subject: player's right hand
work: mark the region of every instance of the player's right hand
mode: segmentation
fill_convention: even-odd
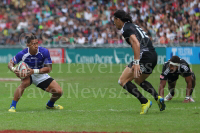
[[[134,72],[134,78],[139,78],[141,74],[140,65],[134,65],[133,64],[132,69]]]
[[[28,77],[34,73],[33,69],[29,68],[28,68],[27,72],[27,76],[25,77]]]

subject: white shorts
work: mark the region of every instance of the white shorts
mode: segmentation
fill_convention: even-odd
[[[32,81],[32,83],[37,86],[38,84],[50,78],[51,77],[47,74],[33,74],[31,75]]]

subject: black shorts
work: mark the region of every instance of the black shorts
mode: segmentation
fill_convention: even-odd
[[[37,85],[37,87],[38,87],[45,91],[46,89],[46,87],[47,89],[50,84],[54,79],[50,77],[51,78],[49,78],[42,82]],[[30,75],[30,84],[32,84],[32,79]]]
[[[168,84],[170,84],[176,81],[179,77],[180,76],[170,76],[172,77],[168,77]]]
[[[141,56],[142,56],[140,60],[140,68],[142,72],[142,73],[147,74],[151,74],[154,68],[157,64],[157,55],[156,51],[144,51]],[[128,66],[130,68],[132,68],[133,64],[133,60]]]
[[[179,77],[180,76],[172,76],[168,78],[168,84],[175,82]],[[195,76],[194,72],[191,72],[191,77],[192,75],[193,80],[196,80],[196,76]]]

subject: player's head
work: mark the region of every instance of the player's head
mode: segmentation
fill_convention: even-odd
[[[176,71],[180,65],[180,58],[177,56],[172,56],[170,60],[169,59],[170,64],[169,62],[170,72],[172,73]]]
[[[123,10],[118,10],[114,13],[114,17],[113,20],[114,18],[114,23],[116,27],[116,28],[120,30],[123,26],[125,22],[132,22],[132,18],[129,13],[127,13]]]
[[[31,51],[37,53],[38,47],[38,41],[37,37],[33,34],[29,35],[28,34],[25,38],[26,40],[26,44],[28,48],[29,46],[29,51]]]

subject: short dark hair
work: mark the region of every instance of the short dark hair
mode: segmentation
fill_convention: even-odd
[[[124,22],[132,22],[132,18],[129,13],[127,13],[123,10],[118,10],[114,13],[114,17],[118,18]]]
[[[171,62],[176,63],[180,63],[180,58],[177,56],[172,56],[170,60]]]
[[[25,39],[27,44],[29,44],[32,40],[37,39],[36,35],[34,33],[30,33],[32,34],[26,36]]]

